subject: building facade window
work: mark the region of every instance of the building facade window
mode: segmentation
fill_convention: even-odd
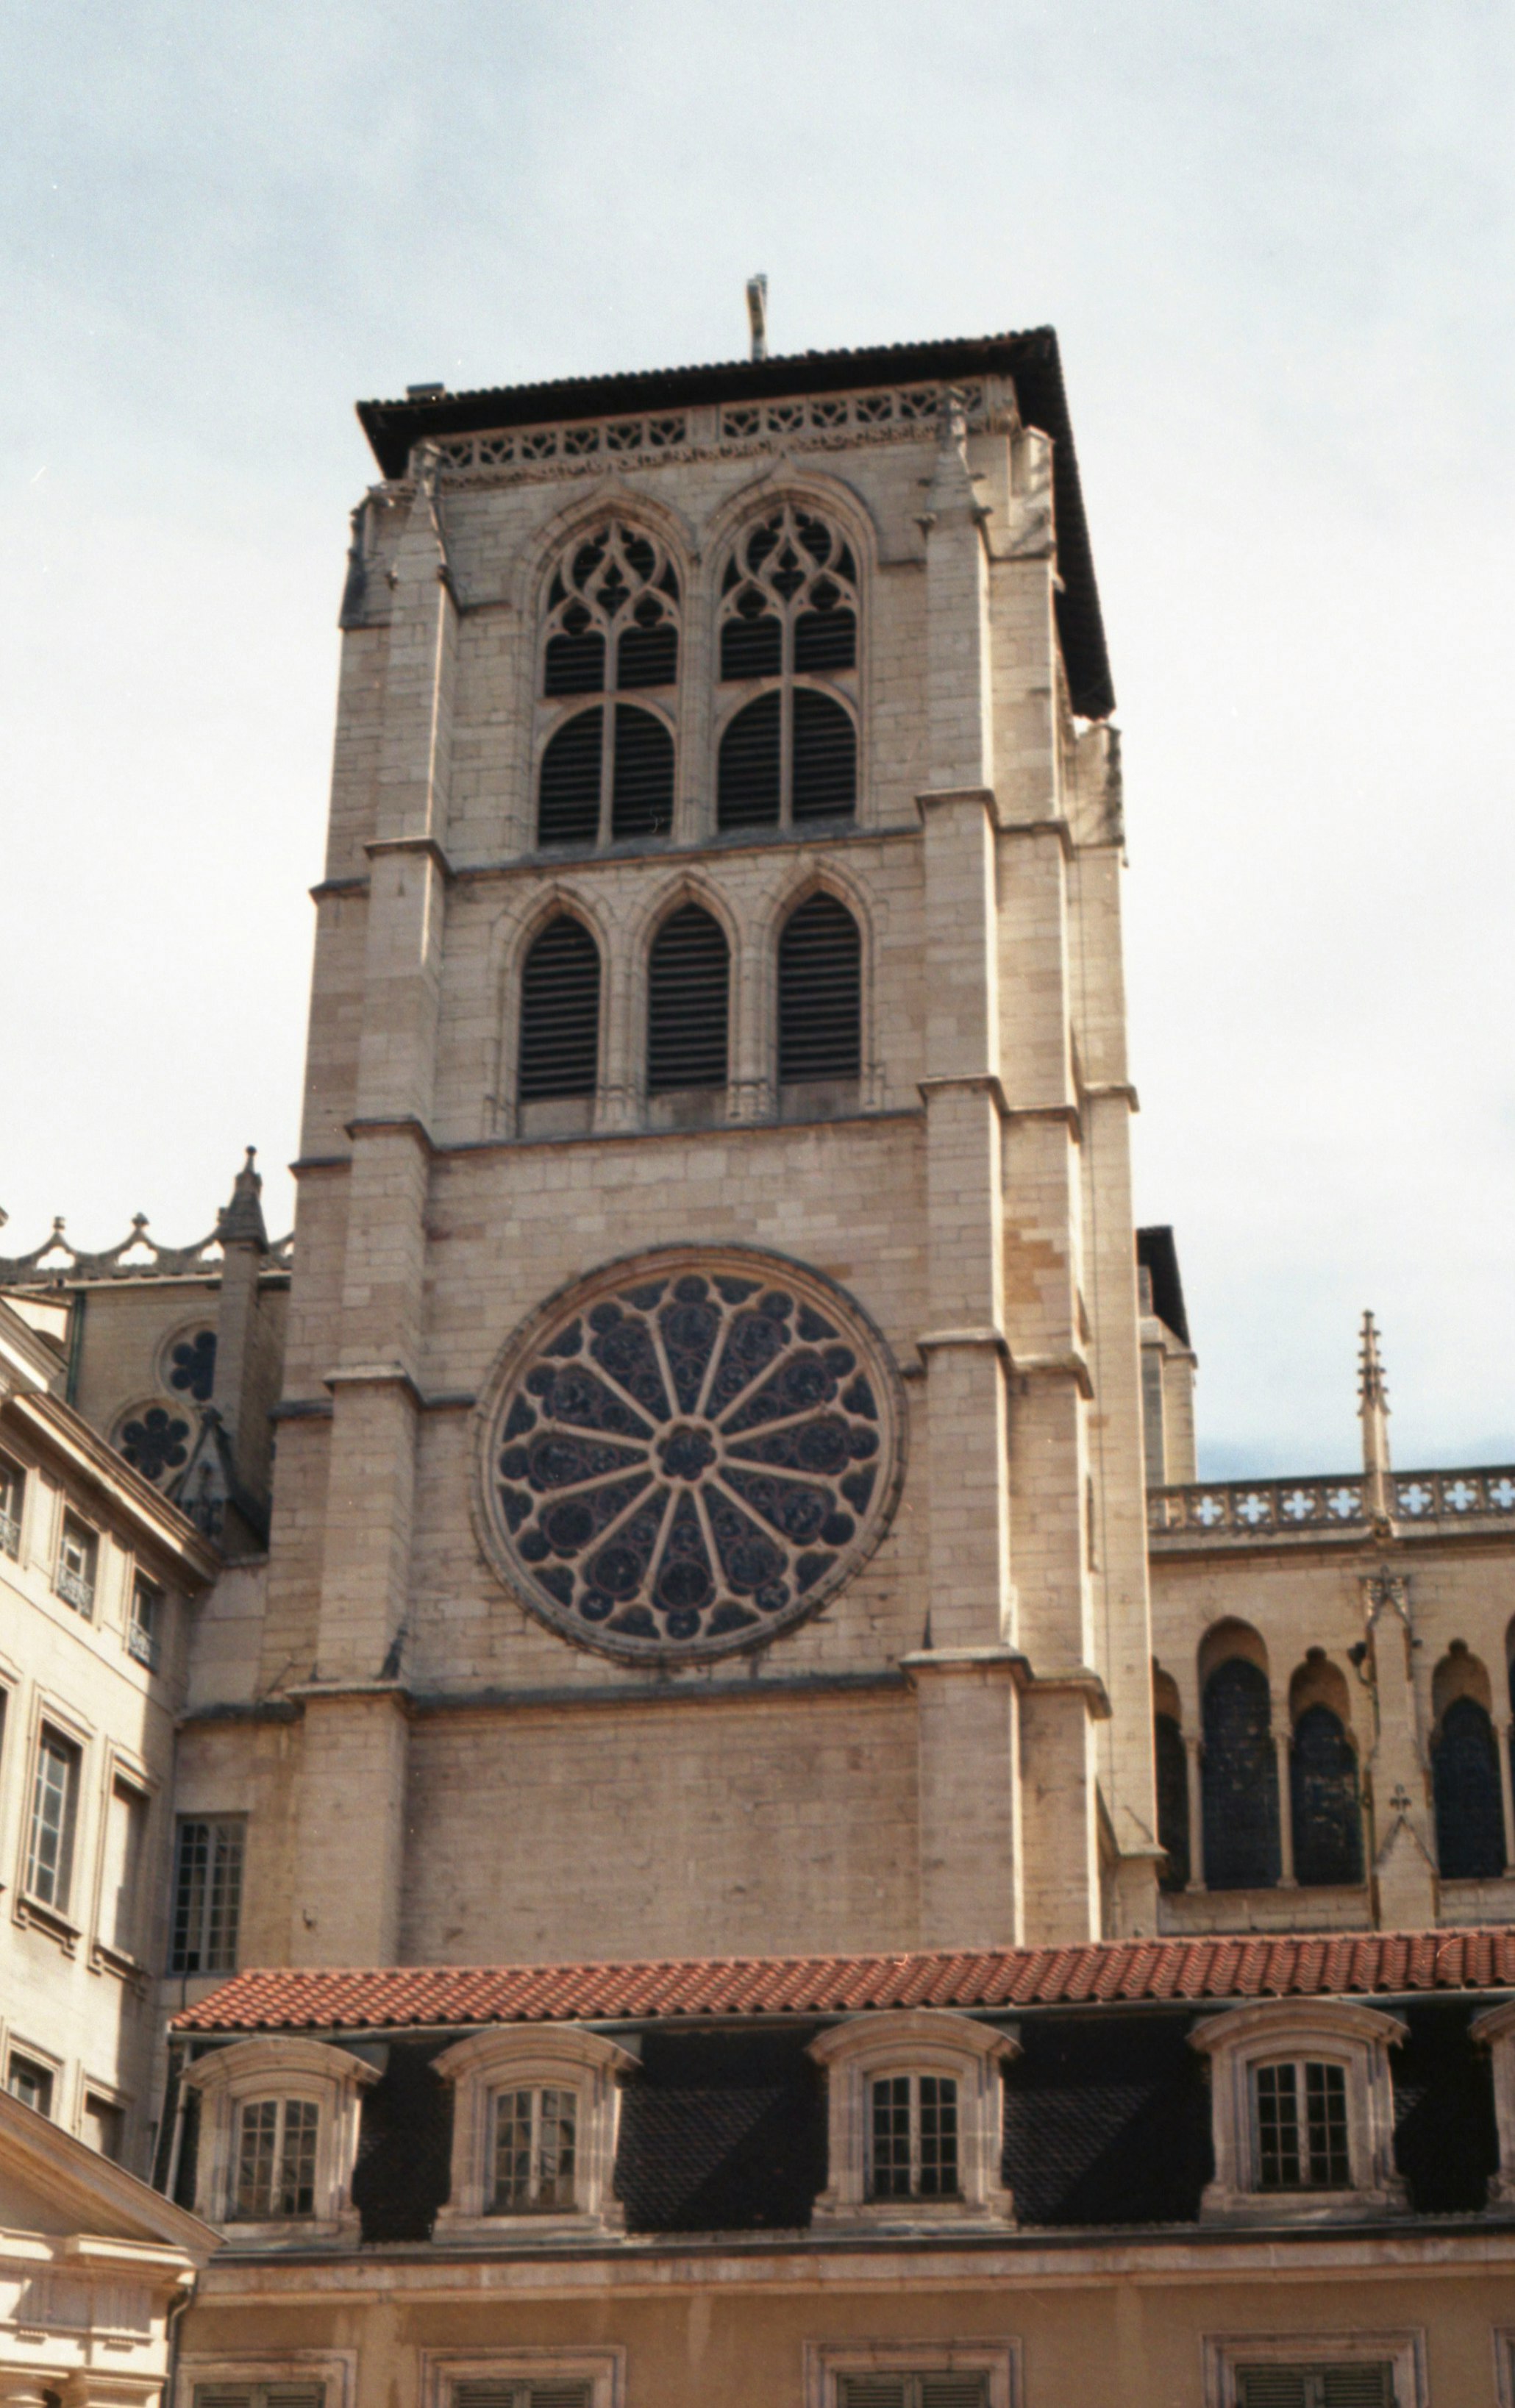
[[[1294,1722],[1290,1765],[1291,1807],[1295,1880],[1303,1886],[1358,1885],[1364,1879],[1362,1826],[1356,1754],[1339,1715],[1324,1702],[1308,1705]]]
[[[1265,1887],[1278,1884],[1280,1869],[1278,1767],[1272,1737],[1270,1691],[1266,1670],[1243,1656],[1233,1656],[1216,1665],[1204,1684],[1202,1785],[1205,1880],[1208,1889]]]
[[[208,1402],[213,1395],[217,1345],[216,1332],[212,1327],[188,1333],[170,1343],[165,1372],[167,1385],[175,1392],[199,1403]]]
[[[202,2101],[195,2167],[195,2213],[215,2226],[237,2226],[239,2238],[356,2244],[361,2228],[350,2196],[357,2148],[362,2091],[379,2079],[377,2070],[347,2050],[315,2042],[270,2037],[236,2042],[193,2060],[184,2071],[185,2085],[199,2091]]]
[[[160,1669],[165,1608],[164,1593],[153,1584],[138,1574],[133,1584],[131,1606],[126,1630],[127,1652],[151,1672]]]
[[[67,1913],[71,1891],[81,1752],[76,1743],[46,1723],[39,1731],[34,1774],[24,1886],[30,1897],[62,1915]]]
[[[930,2371],[841,2373],[836,2380],[837,2408],[988,2408],[989,2382],[987,2371]]]
[[[1019,2053],[1018,2043],[1006,2033],[967,2016],[935,2011],[900,2011],[850,2016],[809,2043],[809,2054],[826,2069],[829,2180],[813,2211],[818,2226],[870,2226],[941,2222],[1003,2226],[1013,2218],[1013,2202],[1003,2180],[1004,2116],[1003,2067]]]
[[[7,2072],[7,2087],[9,2094],[39,2114],[51,2118],[55,2078],[50,2068],[19,2051],[11,2050],[8,2059]]]
[[[1020,2344],[1010,2341],[982,2344],[879,2343],[851,2346],[812,2343],[806,2345],[805,2408],[1020,2408],[1023,2398]]]
[[[141,1871],[145,1856],[150,1801],[145,1794],[132,1782],[120,1776],[113,1778],[107,1804],[101,1889],[100,1937],[117,1955],[136,1958],[141,1917]]]
[[[618,2232],[624,2216],[611,2186],[619,2128],[621,2080],[635,2070],[636,2060],[616,2043],[575,2026],[489,2029],[453,2045],[435,2059],[435,2070],[454,2086],[451,2192],[434,2227],[438,2239],[497,2239],[502,2224],[520,2217],[539,2232],[549,2229],[584,2234]]]
[[[531,945],[522,967],[517,1095],[522,1104],[547,1099],[593,1096],[597,1083],[601,978],[600,951],[587,926],[567,913],[550,921]]]
[[[957,2086],[952,2078],[935,2075],[900,2074],[876,2078],[869,2084],[869,2125],[866,2194],[869,2199],[954,2199],[959,2196]]]
[[[179,1974],[207,1974],[233,1971],[236,1960],[245,1828],[239,1817],[181,1819],[177,1834],[173,1916],[169,1970]]]
[[[493,2214],[530,2214],[571,2210],[574,2204],[578,2093],[569,2087],[551,2086],[502,2090],[494,2099],[493,2183],[490,2208]]]
[[[325,2408],[326,2386],[319,2382],[228,2382],[196,2383],[193,2394],[194,2408]]]
[[[716,821],[722,830],[792,826],[853,816],[857,793],[856,670],[858,658],[859,583],[853,553],[840,535],[814,514],[789,503],[745,532],[723,573],[719,621],[720,675],[733,707],[719,739]]]
[[[1173,1714],[1160,1712],[1154,1715],[1154,1741],[1159,1842],[1167,1857],[1160,1877],[1160,1886],[1173,1893],[1187,1888],[1191,1876],[1187,1754],[1179,1722]]]
[[[1453,1698],[1442,1715],[1433,1748],[1433,1780],[1438,1865],[1443,1879],[1493,1879],[1505,1871],[1506,1858],[1498,1751],[1490,1713],[1476,1697],[1466,1694]]]
[[[103,2157],[116,2163],[121,2162],[124,2155],[125,2115],[121,2105],[90,2089],[85,2095],[80,2136]]]
[[[1279,2218],[1361,2216],[1403,2211],[1408,2200],[1394,2157],[1394,2100],[1388,2051],[1405,2037],[1405,2024],[1375,2009],[1336,2000],[1274,2000],[1208,2017],[1192,2035],[1192,2045],[1209,2057],[1215,2174],[1202,2197],[1201,2219],[1245,2224]]]
[[[1425,2408],[1427,2396],[1424,2338],[1422,2333],[1368,2331],[1337,2338],[1318,2333],[1268,2334],[1207,2341],[1205,2344],[1205,2408]]]
[[[307,2100],[264,2099],[244,2103],[240,2108],[236,2170],[232,2212],[234,2221],[264,2221],[308,2216],[314,2213],[320,2112],[316,2102]]]
[[[549,591],[541,662],[541,696],[557,722],[544,747],[538,776],[537,841],[540,846],[593,845],[665,833],[672,826],[676,760],[672,727],[657,709],[621,700],[585,702],[584,697],[663,693],[667,710],[678,681],[680,595],[678,575],[663,548],[643,531],[611,521],[576,542],[554,573]]]
[[[154,1484],[161,1484],[168,1474],[182,1469],[188,1460],[191,1437],[190,1419],[153,1402],[140,1407],[127,1416],[119,1427],[116,1443],[125,1461]]]
[[[725,1084],[728,1074],[730,959],[726,935],[712,914],[692,902],[674,910],[662,924],[649,951],[647,1082],[650,1094]]]
[[[54,1584],[58,1595],[85,1619],[93,1618],[99,1544],[95,1533],[71,1514],[64,1515]]]
[[[821,890],[805,898],[787,918],[779,936],[778,964],[778,1074],[780,1086],[858,1080],[862,1063],[862,943],[858,924],[843,903]]]
[[[0,1553],[14,1559],[20,1555],[25,1490],[25,1475],[21,1467],[6,1457],[0,1456]]]

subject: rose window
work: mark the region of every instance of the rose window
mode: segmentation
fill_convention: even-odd
[[[716,1654],[754,1646],[812,1613],[874,1550],[892,1514],[902,1464],[902,1396],[883,1342],[854,1302],[812,1272],[763,1255],[679,1248],[610,1268],[551,1302],[510,1341],[481,1410],[480,1498],[486,1543],[497,1567],[535,1612],[577,1642],[626,1658]]]

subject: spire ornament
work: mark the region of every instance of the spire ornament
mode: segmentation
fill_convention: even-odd
[[[1389,1476],[1391,1465],[1388,1427],[1387,1388],[1379,1350],[1379,1339],[1372,1312],[1368,1311],[1363,1316],[1359,1366],[1359,1415],[1362,1425],[1364,1480],[1363,1506],[1365,1517],[1374,1527],[1390,1524],[1392,1498]]]

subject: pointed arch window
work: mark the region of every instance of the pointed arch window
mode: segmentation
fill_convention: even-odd
[[[673,911],[664,922],[652,942],[649,958],[647,1074],[649,1093],[723,1085],[727,1078],[730,965],[726,935],[711,913],[691,902]]]
[[[640,529],[609,520],[565,552],[550,583],[541,652],[541,693],[555,720],[543,750],[538,775],[537,841],[542,846],[591,846],[668,832],[673,821],[676,755],[669,718],[679,669],[680,592],[677,571],[661,545]],[[647,704],[613,698],[646,694]]]
[[[1319,1701],[1305,1708],[1294,1723],[1290,1762],[1292,1823],[1295,1878],[1301,1886],[1358,1885],[1364,1879],[1362,1831],[1356,1756],[1341,1718],[1330,1705]]]
[[[1446,1707],[1434,1745],[1433,1770],[1438,1867],[1443,1879],[1493,1879],[1505,1872],[1506,1856],[1497,1744],[1489,1713],[1479,1698],[1464,1693]]]
[[[1160,1875],[1160,1886],[1166,1891],[1182,1891],[1191,1879],[1187,1753],[1180,1725],[1174,1713],[1160,1710],[1154,1714],[1154,1741],[1159,1843],[1166,1853],[1167,1863]]]
[[[1267,1674],[1259,1665],[1238,1655],[1218,1663],[1206,1681],[1203,1695],[1203,1822],[1206,1885],[1210,1890],[1274,1886],[1279,1879],[1280,1862],[1278,1769],[1271,1729],[1271,1702]]]
[[[858,660],[859,581],[854,555],[839,533],[820,517],[789,503],[745,530],[723,573],[719,620],[720,673],[723,688],[757,688],[748,700],[736,692],[718,751],[717,819],[720,828],[782,827],[852,816],[857,803],[856,668]]]
[[[593,1096],[597,1081],[601,968],[598,948],[589,930],[577,919],[565,912],[551,920],[533,942],[522,968],[517,1096],[521,1102]]]
[[[780,933],[778,962],[779,1080],[780,1086],[810,1082],[856,1081],[861,1073],[861,934],[853,916],[835,896],[820,890],[807,897],[791,913]]]

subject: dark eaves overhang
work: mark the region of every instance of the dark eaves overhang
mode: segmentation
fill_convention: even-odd
[[[380,468],[388,480],[405,476],[412,446],[421,441],[508,427],[852,389],[870,384],[952,380],[991,374],[1008,377],[1014,385],[1021,419],[1052,438],[1060,593],[1056,596],[1058,625],[1073,710],[1092,721],[1110,715],[1115,700],[1056,332],[1046,326],[1022,333],[777,356],[763,360],[600,375],[414,399],[360,402],[356,411]]]

